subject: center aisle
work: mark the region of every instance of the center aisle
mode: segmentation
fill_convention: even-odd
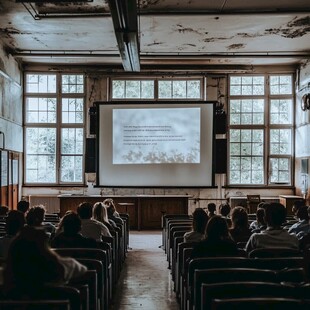
[[[114,295],[114,303],[113,310],[133,310],[137,309],[150,310],[178,310],[179,306],[176,300],[173,290],[173,283],[171,279],[170,270],[167,268],[168,264],[163,250],[159,247],[162,243],[162,238],[161,231],[131,231],[129,244],[130,248]]]

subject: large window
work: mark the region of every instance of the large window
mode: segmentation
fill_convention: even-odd
[[[84,76],[80,74],[45,74],[27,73],[25,76],[25,184],[72,184],[83,183],[84,115]]]
[[[293,86],[292,75],[272,75],[248,76],[230,76],[229,83],[229,185],[290,185],[292,181],[291,170],[293,147],[292,135],[293,125]]]
[[[197,100],[202,100],[202,78],[185,79],[177,78],[173,79],[161,78],[156,78],[152,79],[112,79],[112,100],[124,99],[129,100],[133,99],[160,100],[180,100],[184,99]]]

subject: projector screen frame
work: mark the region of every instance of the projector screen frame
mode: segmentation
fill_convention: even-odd
[[[159,101],[155,102],[146,100],[142,102],[140,101],[98,101],[94,102],[94,106],[96,109],[96,140],[95,144],[96,162],[96,183],[95,187],[102,188],[216,188],[215,183],[215,136],[216,138],[215,129],[215,114],[217,101],[193,101],[181,99],[180,101]],[[100,134],[100,107],[104,105],[104,106],[121,107],[130,107],[134,105],[138,107],[145,105],[152,107],[171,106],[175,107],[187,105],[191,107],[195,107],[203,105],[213,105],[212,118],[212,138],[211,146],[212,144],[211,157],[212,155],[211,164],[211,183],[206,185],[201,184],[193,185],[127,185],[109,184],[105,184],[100,181],[100,176],[99,169],[101,169],[100,164],[99,148]]]

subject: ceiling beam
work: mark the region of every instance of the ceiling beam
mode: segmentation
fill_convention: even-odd
[[[119,51],[122,61],[123,67],[125,71],[131,71],[140,72],[140,58],[139,51],[140,53],[138,30],[138,24],[137,5],[136,0],[108,0],[112,17],[114,29],[118,45]]]

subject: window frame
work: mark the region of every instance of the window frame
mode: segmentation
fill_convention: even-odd
[[[230,130],[233,129],[261,129],[264,131],[263,154],[263,169],[264,175],[262,184],[248,183],[247,184],[241,183],[230,183],[231,173],[230,168],[227,171],[227,186],[230,187],[269,188],[273,187],[277,188],[282,187],[289,188],[293,187],[294,181],[294,153],[295,149],[294,140],[295,115],[294,106],[295,102],[294,81],[294,73],[291,72],[287,73],[267,72],[269,73],[241,74],[229,74],[227,79],[228,101],[227,107],[228,113],[228,126],[227,133],[228,137],[227,156],[228,165],[226,166],[230,167],[230,160],[231,143]],[[230,100],[241,100],[244,99],[264,99],[264,124],[239,124],[235,125],[230,123]],[[247,76],[251,77],[260,76],[264,76],[264,95],[231,95],[230,90],[230,78],[233,77],[243,77]],[[290,129],[291,133],[291,152],[289,155],[273,154],[270,153],[270,129]],[[291,107],[292,115],[290,124],[270,124],[270,107],[272,99],[290,99],[292,103]],[[290,174],[288,183],[283,183],[271,182],[271,173],[270,160],[273,158],[289,158],[289,172]],[[292,79],[292,90],[291,94],[271,94],[270,87],[270,76],[287,76],[289,75]],[[252,159],[253,155],[250,156]]]
[[[206,96],[206,78],[200,75],[198,76],[174,76],[168,75],[170,76],[151,76],[131,77],[117,76],[109,78],[109,101],[128,101],[128,103],[135,101],[146,101],[150,102],[167,101],[193,101],[193,102],[205,100]],[[200,98],[159,98],[158,93],[159,95],[159,81],[164,81],[166,80],[177,81],[181,81],[200,80]],[[146,81],[150,80],[154,81],[154,98],[113,98],[113,80],[136,81]]]
[[[86,91],[87,87],[85,74],[81,72],[57,72],[35,71],[24,71],[23,109],[24,139],[23,173],[23,186],[39,187],[50,186],[84,186],[85,180],[85,152],[86,120]],[[36,182],[26,182],[27,167],[26,162],[26,150],[25,146],[26,142],[26,128],[56,128],[56,142],[55,166],[56,164],[55,173],[56,177],[55,182],[44,183]],[[78,182],[67,182],[61,181],[61,160],[62,156],[61,147],[61,133],[63,128],[72,128],[76,129],[80,128],[83,129],[83,150],[81,154],[73,154],[69,156],[82,156],[82,179]],[[27,122],[27,112],[26,101],[28,97],[31,98],[56,98],[56,123],[45,123]],[[26,90],[27,76],[32,74],[37,75],[56,75],[56,93],[27,93]],[[80,123],[62,123],[62,99],[66,98],[75,98],[73,99],[81,98],[83,101],[83,121]],[[62,75],[82,75],[83,77],[84,88],[82,93],[62,93]]]

